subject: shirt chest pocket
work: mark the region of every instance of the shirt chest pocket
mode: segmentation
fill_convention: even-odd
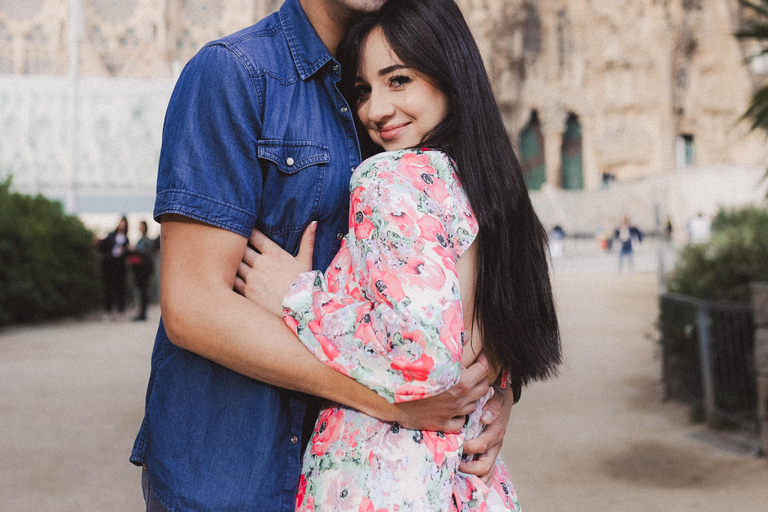
[[[264,179],[264,184],[257,227],[273,237],[289,236],[293,233],[300,232],[316,217],[320,203],[327,164],[330,160],[329,148],[323,144],[307,141],[290,141],[275,139],[265,139],[258,142],[257,152]]]

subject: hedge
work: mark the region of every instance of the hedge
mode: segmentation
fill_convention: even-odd
[[[61,204],[39,195],[35,197],[16,193],[10,191],[11,180],[0,182],[0,326],[38,321],[68,316],[79,316],[97,307],[102,299],[97,256],[93,235],[77,217],[65,214]]]

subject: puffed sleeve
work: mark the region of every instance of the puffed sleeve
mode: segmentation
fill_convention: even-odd
[[[220,227],[248,237],[254,225],[262,192],[262,177],[257,154],[257,144],[261,130],[259,99],[253,77],[241,59],[224,45],[213,43],[203,48],[185,67],[177,82],[166,112],[159,166],[156,199],[154,215],[156,219],[166,213],[176,213]]]
[[[347,266],[356,286],[339,286],[318,271],[301,274],[284,300],[285,320],[305,345],[322,361],[373,390],[391,402],[416,400],[440,393],[458,382],[463,344],[463,316],[455,262],[477,232],[468,232],[466,221],[456,221],[468,204],[455,176],[451,162],[442,152],[379,155],[363,163],[353,178],[350,229],[343,247],[326,274],[332,279]]]

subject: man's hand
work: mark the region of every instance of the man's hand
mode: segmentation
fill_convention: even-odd
[[[495,469],[495,461],[502,447],[503,442],[514,401],[511,388],[502,389],[496,388],[496,393],[485,405],[481,418],[486,427],[482,434],[475,439],[464,441],[463,454],[475,455],[475,460],[467,462],[462,461],[458,469],[465,473],[476,475],[488,485],[492,479]]]
[[[246,247],[242,260],[239,265],[234,287],[237,292],[269,311],[281,317],[283,313],[282,303],[292,284],[301,273],[312,270],[312,256],[317,222],[313,222],[304,230],[298,254],[295,258],[261,232],[254,229],[248,241],[256,250]]]
[[[487,378],[489,367],[487,359],[482,354],[469,368],[462,370],[459,382],[441,394],[424,399],[411,402],[403,402],[395,405],[400,416],[396,421],[406,428],[421,430],[431,430],[456,433],[465,425],[466,416],[475,410],[478,400],[487,394],[489,388]]]

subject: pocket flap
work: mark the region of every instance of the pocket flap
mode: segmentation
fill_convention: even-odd
[[[323,163],[328,163],[330,159],[328,147],[322,144],[306,141],[289,141],[270,139],[259,140],[257,149],[259,158],[268,160],[276,164],[279,170],[287,174],[293,174],[307,167]]]

